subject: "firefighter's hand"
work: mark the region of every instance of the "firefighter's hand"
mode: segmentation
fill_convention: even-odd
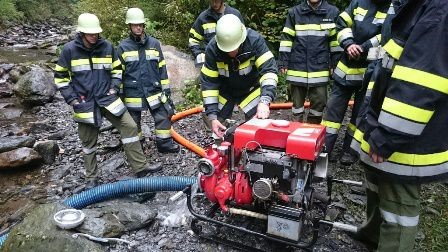
[[[282,68],[280,68],[280,73],[285,74],[287,73],[288,69],[284,67]]]
[[[352,44],[347,48],[347,52],[350,58],[353,59],[360,57],[363,51],[362,47],[360,45],[354,44]]]
[[[220,138],[222,138],[224,135],[226,129],[227,129],[224,125],[223,126],[219,120],[216,119],[211,121],[211,124],[213,132]]]
[[[106,94],[108,95],[112,95],[116,94],[116,91],[114,89],[110,89],[108,93]]]
[[[269,105],[260,102],[258,105],[257,110],[256,116],[255,117],[260,119],[264,119],[268,118],[270,113],[269,106]]]
[[[371,160],[375,163],[382,163],[388,160],[384,158],[373,152],[372,149],[370,149],[369,154],[369,156],[373,159]]]

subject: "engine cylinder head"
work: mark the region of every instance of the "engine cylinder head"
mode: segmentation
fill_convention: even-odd
[[[253,187],[253,194],[256,195],[254,196],[263,200],[269,199],[273,191],[272,184],[270,180],[266,178],[262,178],[254,182]]]

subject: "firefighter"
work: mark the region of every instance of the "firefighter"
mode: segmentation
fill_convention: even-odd
[[[205,111],[211,123],[213,132],[221,139],[226,128],[222,123],[224,120],[231,117],[234,105],[238,104],[247,119],[254,117],[262,119],[268,118],[270,112],[269,107],[270,102],[275,98],[275,91],[278,80],[277,73],[277,65],[273,55],[269,50],[264,40],[260,34],[251,29],[247,29],[238,17],[232,14],[226,14],[217,22],[216,31],[216,36],[210,42],[207,47],[205,55],[205,63],[202,68],[201,81],[202,93]]]
[[[238,10],[227,5],[224,0],[209,0],[209,8],[200,13],[200,14],[195,21],[192,28],[190,29],[189,38],[189,46],[192,52],[193,56],[195,60],[195,65],[200,68],[203,64],[205,60],[205,49],[208,43],[214,38],[215,34],[216,23],[223,15],[228,14],[233,14],[237,16],[244,23],[242,16]]]
[[[87,188],[97,186],[97,163],[96,156],[98,136],[103,117],[107,118],[120,132],[126,156],[131,167],[138,177],[144,177],[147,173],[161,169],[161,163],[153,166],[148,165],[142,150],[137,133],[137,127],[120,99],[116,96],[121,79],[121,66],[111,42],[102,39],[99,35],[102,31],[98,18],[94,15],[89,13],[82,13],[78,19],[77,30],[78,34],[74,40],[64,45],[64,46],[54,72],[55,84],[67,103],[73,107],[73,118],[78,124],[78,133],[82,143],[83,149],[84,164],[86,168]]]
[[[209,8],[205,10],[198,16],[190,30],[189,37],[189,46],[195,60],[195,65],[197,69],[201,69],[201,68],[204,63],[205,59],[205,49],[207,45],[210,41],[215,35],[215,30],[217,21],[225,14],[233,14],[240,18],[241,22],[243,22],[242,16],[238,10],[226,4],[224,0],[209,0]],[[204,125],[207,131],[211,133],[211,126],[205,113],[205,110],[201,114]]]
[[[281,72],[287,74],[286,80],[288,82],[293,104],[292,110],[293,120],[303,122],[304,118],[304,102],[308,95],[311,104],[307,122],[312,123],[320,124],[322,119],[322,114],[327,102],[327,88],[330,78],[330,69],[334,69],[342,49],[337,42],[336,37],[336,30],[335,19],[339,15],[339,11],[335,6],[328,4],[326,0],[310,0],[297,5],[290,9],[286,18],[285,26],[282,31],[279,53],[279,67]]]
[[[379,251],[412,251],[415,243],[415,236],[418,230],[420,201],[420,188],[422,183],[426,183],[445,180],[448,176],[448,134],[444,134],[448,117],[446,106],[448,99],[448,25],[448,6],[444,0],[413,0],[401,5],[392,23],[390,38],[383,47],[386,52],[373,87],[371,99],[368,109],[364,134],[360,139],[359,151],[361,160],[365,165],[367,192],[367,220],[360,229],[357,235],[376,243]]]
[[[364,73],[368,64],[367,57],[368,50],[379,45],[381,28],[386,16],[390,4],[390,0],[353,0],[345,11],[340,14],[336,23],[338,42],[345,52],[338,63],[333,73],[334,82],[328,103],[328,108],[324,116],[322,123],[326,128],[327,132],[326,137],[326,150],[330,155],[330,160],[334,162],[339,158],[332,151],[350,99],[354,95],[354,105],[352,109],[352,115],[348,125],[343,144],[340,162],[346,166],[356,161],[356,157],[355,153],[350,151],[350,144],[356,129],[356,117],[364,96],[363,89],[361,87]]]
[[[139,134],[144,140],[141,130],[141,117],[142,111],[149,109],[150,112],[154,119],[155,125],[156,144],[157,148],[160,153],[177,153],[180,148],[173,140],[170,132],[171,126],[170,118],[174,113],[174,107],[170,97],[171,93],[166,65],[159,41],[145,33],[145,20],[143,11],[138,8],[128,8],[126,15],[126,24],[129,25],[130,33],[129,37],[121,41],[117,49],[118,57],[123,67],[123,88],[124,102],[132,117],[136,121],[138,128]]]

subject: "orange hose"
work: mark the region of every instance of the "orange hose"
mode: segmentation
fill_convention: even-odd
[[[171,134],[174,140],[188,149],[193,152],[202,157],[205,157],[206,153],[204,149],[190,141],[186,139],[175,131],[172,127],[171,130]],[[173,123],[188,116],[199,113],[203,111],[203,106],[200,106],[179,112],[172,116],[171,120]],[[276,103],[270,105],[270,109],[276,110],[285,109],[289,109],[292,107],[292,103]],[[304,107],[309,107],[310,103],[305,101]],[[353,106],[353,100],[349,100],[349,106]]]

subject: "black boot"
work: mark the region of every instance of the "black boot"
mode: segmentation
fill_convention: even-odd
[[[350,145],[353,139],[353,138],[347,131],[344,140],[342,149],[344,154],[342,156],[340,160],[340,163],[344,165],[350,165],[354,163],[358,160],[358,156],[356,152],[355,151],[351,149]]]
[[[178,144],[174,142],[172,138],[167,138],[169,139],[157,139],[156,141],[156,145],[159,153],[178,153],[180,149],[180,148]]]
[[[136,173],[136,177],[139,178],[147,176],[150,173],[156,172],[161,170],[162,168],[162,162],[158,162],[154,164],[146,164],[142,170]]]

